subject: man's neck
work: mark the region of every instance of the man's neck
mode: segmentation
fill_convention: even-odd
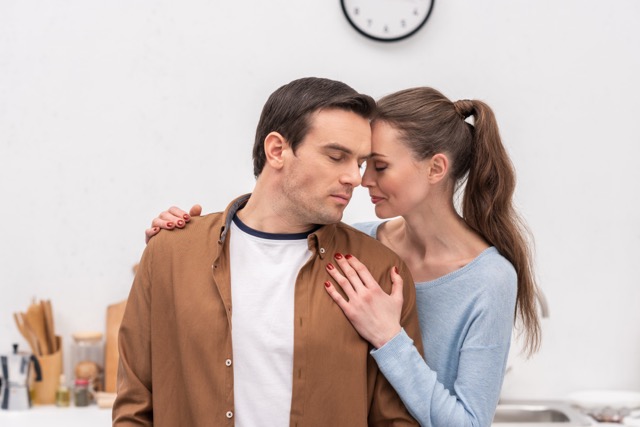
[[[280,197],[272,194],[272,193],[256,186],[245,206],[236,213],[241,221],[251,228],[263,232],[277,234],[287,234],[304,233],[318,226],[314,224],[301,223],[292,217],[291,212],[284,208]]]

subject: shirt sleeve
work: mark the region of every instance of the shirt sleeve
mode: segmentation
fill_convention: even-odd
[[[472,321],[461,349],[457,376],[452,393],[438,381],[437,374],[422,357],[410,337],[403,330],[382,347],[371,352],[381,371],[399,394],[409,411],[422,427],[460,426],[486,427],[491,425],[500,394],[510,344],[513,321],[513,305],[505,300],[505,305],[499,304],[481,304],[482,308]],[[428,337],[423,337],[427,347],[429,344]]]
[[[153,240],[145,250],[130,292],[118,337],[119,361],[117,379],[117,395],[112,411],[113,426],[153,426],[151,371],[150,299],[150,263]]]

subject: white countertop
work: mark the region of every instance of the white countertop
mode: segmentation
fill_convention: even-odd
[[[36,405],[29,410],[21,411],[12,411],[0,410],[0,426],[5,427],[85,427],[89,426],[96,427],[107,427],[111,426],[111,409],[102,409],[95,405],[91,405],[87,407],[77,407],[59,408],[53,405]],[[539,427],[550,426],[558,426],[564,423],[538,423],[532,424],[512,423],[500,423],[493,426],[507,427],[518,426],[518,427],[531,426]],[[593,423],[598,426],[615,425],[620,426],[621,424],[600,423],[600,424]]]
[[[107,427],[111,426],[111,409],[100,409],[97,405],[93,405],[86,407],[75,407],[59,408],[53,405],[37,405],[28,410],[20,411],[14,411],[0,410],[0,426],[5,427],[85,427],[89,426],[102,427]]]

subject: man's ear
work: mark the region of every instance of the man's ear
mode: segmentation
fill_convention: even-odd
[[[428,179],[430,183],[434,184],[444,179],[447,174],[449,166],[449,162],[447,156],[442,153],[438,153],[431,157],[429,161],[429,172]]]
[[[278,170],[282,168],[284,161],[283,153],[289,146],[288,141],[279,133],[274,131],[267,135],[264,141],[264,147],[266,158],[266,163],[270,165],[273,168]]]

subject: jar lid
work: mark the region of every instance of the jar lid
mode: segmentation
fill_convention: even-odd
[[[102,340],[103,333],[96,331],[82,331],[80,332],[76,332],[72,334],[73,339],[77,342],[93,342]]]

